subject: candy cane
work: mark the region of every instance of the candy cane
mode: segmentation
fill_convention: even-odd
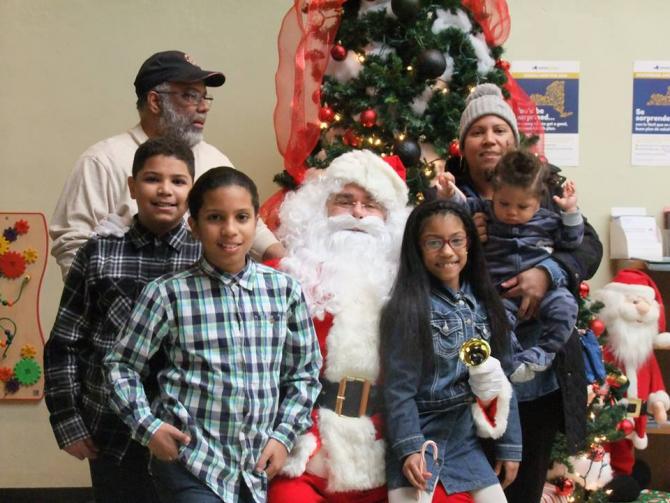
[[[433,460],[437,462],[438,456],[438,448],[436,443],[431,440],[426,440],[422,445],[420,452],[421,458],[419,467],[422,474],[425,470],[425,457],[427,447],[432,447]],[[416,494],[416,500],[420,502],[421,496],[421,491],[417,489]]]

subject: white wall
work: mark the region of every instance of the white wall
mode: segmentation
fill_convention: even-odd
[[[152,0],[0,0],[0,199],[0,211],[41,211],[49,218],[65,180],[80,153],[90,144],[134,126],[137,120],[133,80],[142,61],[152,53],[172,48],[187,51],[203,68],[223,71],[228,79],[224,87],[212,90],[215,100],[207,122],[206,138],[225,152],[239,169],[246,171],[257,181],[263,198],[275,191],[271,176],[282,169],[281,159],[277,153],[272,124],[277,30],[289,4],[280,0],[200,0],[196,1]],[[0,487],[88,486],[88,465],[60,452],[52,435],[44,402],[37,404],[0,404]],[[41,299],[44,336],[48,337],[57,309],[62,284],[56,262],[50,258]]]
[[[222,70],[228,78],[224,87],[213,91],[216,99],[207,124],[207,140],[223,149],[238,167],[253,176],[265,198],[273,192],[272,175],[281,169],[272,128],[276,58],[276,34],[290,0],[114,0],[0,0],[0,211],[40,211],[50,216],[64,181],[79,154],[93,142],[126,129],[136,122],[132,82],[142,59],[159,50],[180,49],[190,53],[204,68]],[[564,170],[578,183],[582,208],[605,241],[608,210],[613,205],[644,206],[656,216],[667,201],[665,189],[670,181],[670,168],[630,168],[630,144],[633,59],[670,59],[666,27],[670,6],[667,0],[510,0],[513,30],[506,46],[506,60],[538,59],[579,60],[581,64],[580,102],[581,166]],[[44,404],[0,404],[0,487],[83,486],[89,484],[87,466],[59,451],[52,436]],[[47,336],[53,322],[62,285],[55,262],[50,259],[42,295],[42,322]],[[592,286],[601,286],[610,277],[609,264],[605,260]]]

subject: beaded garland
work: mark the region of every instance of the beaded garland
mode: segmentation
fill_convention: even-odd
[[[4,348],[4,350],[1,357],[4,359],[16,335],[17,329],[16,323],[11,319],[3,316],[0,320],[0,325],[4,339],[0,339],[0,348]]]
[[[12,300],[3,296],[2,292],[0,292],[0,304],[8,307],[12,307],[19,301],[28,282],[30,281],[31,277],[30,275],[26,274],[23,278],[20,285],[18,295]]]

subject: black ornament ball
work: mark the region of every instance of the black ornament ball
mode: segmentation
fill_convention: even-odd
[[[427,49],[420,54],[417,60],[417,71],[419,76],[426,79],[433,79],[439,77],[444,73],[447,64],[446,59],[443,53],[436,49]]]
[[[400,159],[407,168],[415,166],[419,162],[421,155],[421,150],[419,145],[416,141],[409,139],[405,139],[394,144],[394,154],[398,155]]]
[[[420,10],[421,6],[421,0],[391,0],[391,7],[394,14],[401,20],[406,20],[408,21],[414,19],[418,14]]]

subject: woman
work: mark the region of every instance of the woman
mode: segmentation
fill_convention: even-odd
[[[510,503],[533,503],[539,501],[549,465],[551,448],[557,431],[565,431],[569,451],[575,452],[581,448],[586,434],[586,385],[579,335],[574,332],[547,371],[538,373],[533,380],[515,386],[519,407],[523,438],[523,456],[517,479],[505,490]],[[519,147],[519,134],[516,119],[498,87],[492,84],[483,84],[476,87],[469,97],[460,122],[460,139],[464,172],[456,184],[468,196],[489,199],[494,191],[491,182],[494,167],[504,154]],[[555,251],[550,258],[502,283],[505,296],[512,298],[520,297],[519,319],[527,320],[516,329],[516,334],[524,348],[532,346],[542,332],[534,318],[541,300],[550,288],[565,285],[575,294],[578,290],[579,284],[594,275],[602,257],[602,246],[593,228],[586,221],[583,243],[578,249],[567,252]],[[486,223],[483,213],[475,217],[480,237],[486,238]],[[444,175],[438,178],[437,195],[441,195],[443,185],[448,182]],[[544,207],[553,208],[550,197],[542,203]]]

